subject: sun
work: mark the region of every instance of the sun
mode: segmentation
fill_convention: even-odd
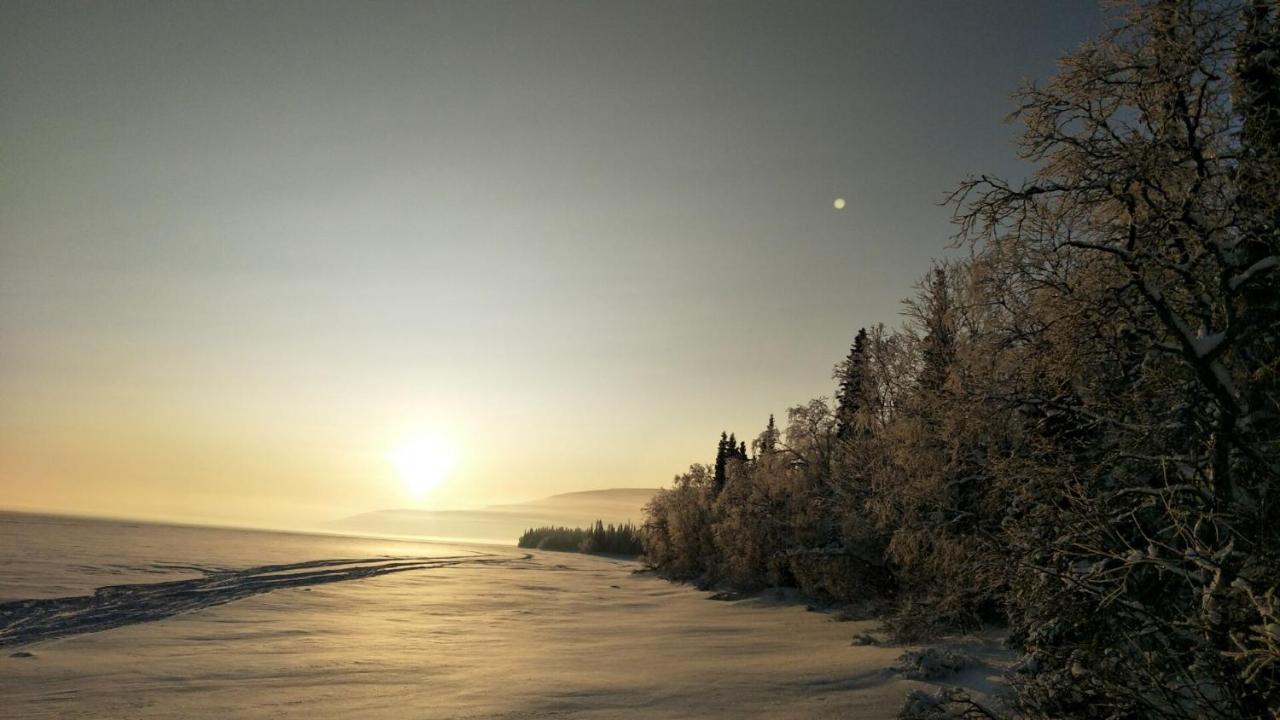
[[[441,484],[456,463],[456,454],[452,445],[442,437],[434,434],[420,434],[409,439],[386,456],[394,464],[407,490],[414,497],[419,499]]]

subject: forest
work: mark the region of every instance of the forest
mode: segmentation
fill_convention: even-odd
[[[627,556],[632,557],[642,555],[643,549],[639,529],[631,523],[605,524],[598,519],[590,528],[575,528],[548,526],[529,529],[522,534],[517,543],[518,547],[546,550]]]
[[[1021,654],[1008,713],[1033,718],[1280,718],[1280,123],[1280,25],[1276,3],[1168,0],[1123,4],[1108,31],[1062,58],[1054,78],[1016,91],[1011,119],[1022,125],[1018,152],[1034,169],[1017,182],[980,174],[961,181],[951,196],[959,255],[924,269],[899,326],[876,325],[859,331],[834,371],[834,396],[799,403],[748,441],[722,434],[713,463],[693,465],[648,505],[642,529],[646,562],[665,577],[744,590],[788,585],[823,601],[881,616],[898,639],[915,640],[992,625],[1007,626],[1009,644]],[[942,718],[982,712],[958,697],[931,710]]]

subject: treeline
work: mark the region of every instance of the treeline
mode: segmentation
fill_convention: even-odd
[[[953,196],[960,240],[971,249],[969,259],[936,264],[905,304],[906,325],[860,331],[835,371],[836,395],[792,407],[780,428],[772,417],[750,445],[722,434],[713,465],[694,465],[649,504],[644,529],[647,561],[667,577],[752,588],[789,585],[834,602],[882,605],[898,635],[915,637],[992,622],[1008,623],[1011,642],[1026,655],[1016,682],[1016,713],[1045,718],[1280,718],[1280,34],[1274,2],[1167,1],[1129,4],[1114,29],[1065,58],[1055,79],[1017,94],[1022,155],[1038,167],[1027,183],[1015,184],[985,176],[966,181]]]
[[[518,547],[544,550],[636,556],[642,555],[643,550],[639,529],[629,522],[618,525],[610,524],[606,525],[598,519],[593,527],[585,528],[575,528],[546,526],[527,530],[519,539]]]

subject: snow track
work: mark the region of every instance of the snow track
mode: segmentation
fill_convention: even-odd
[[[458,566],[499,565],[517,563],[531,558],[479,554],[475,555],[436,557],[390,557],[366,559],[336,559],[261,566],[238,570],[204,570],[204,577],[170,582],[114,585],[99,588],[91,595],[0,602],[0,647],[25,645],[45,640],[157,620],[230,602],[279,589],[301,587],[369,578],[394,573]]]

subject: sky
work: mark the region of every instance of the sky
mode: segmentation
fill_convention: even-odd
[[[1015,154],[1010,95],[1024,79],[1048,78],[1058,57],[1098,31],[1103,19],[1093,2],[551,2],[3,2],[0,6],[0,508],[294,527],[386,507],[465,508],[595,488],[663,486],[690,463],[710,460],[722,429],[754,438],[771,414],[832,390],[831,372],[860,326],[900,323],[900,301],[934,258],[953,253],[946,193],[969,173],[1026,174]],[[397,459],[452,454],[443,482],[422,495]]]

